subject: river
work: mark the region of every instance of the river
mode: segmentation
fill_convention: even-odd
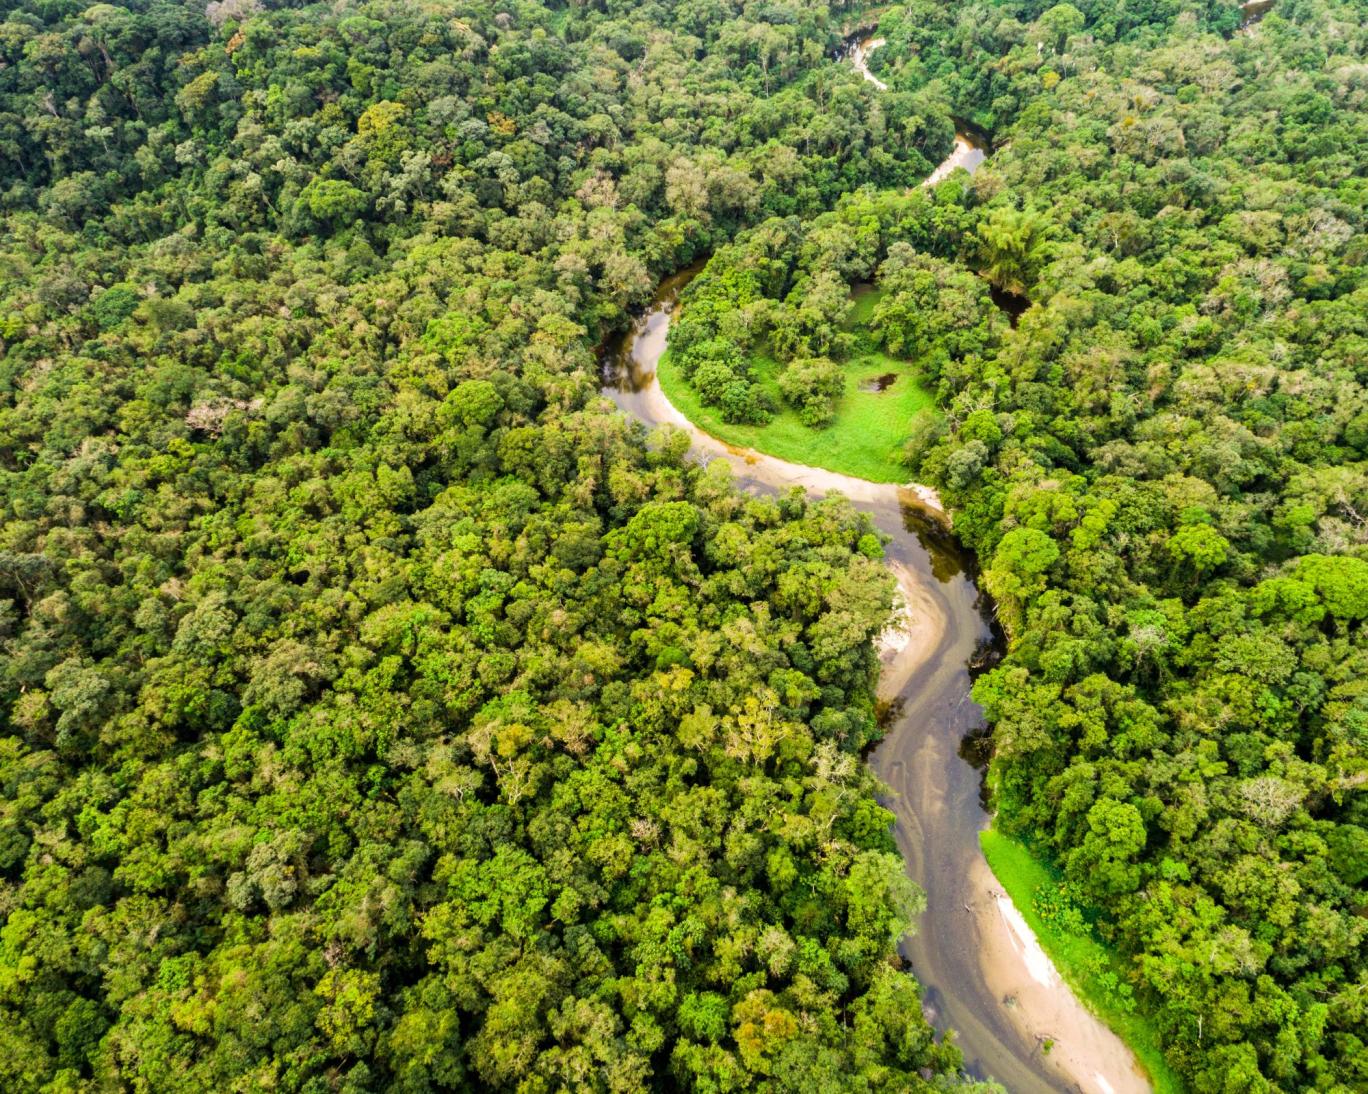
[[[985,142],[961,126],[957,129],[953,150],[922,183],[926,186],[933,186],[947,177],[956,169],[963,168],[971,173],[986,159],[988,149]],[[888,90],[888,85],[872,73],[868,64],[869,54],[886,43],[884,38],[874,35],[868,27],[848,36],[837,53],[838,57],[849,60],[854,69],[867,81],[880,90]]]
[[[798,485],[815,496],[838,490],[866,512],[888,539],[886,558],[902,593],[902,619],[880,641],[880,698],[893,704],[886,736],[870,757],[871,768],[889,791],[885,804],[895,814],[895,836],[911,878],[926,892],[927,906],[914,933],[900,947],[922,987],[924,1009],[938,1030],[954,1029],[969,1072],[979,1078],[994,1078],[1015,1093],[1078,1090],[1099,1094],[1139,1094],[1150,1089],[1132,1054],[1114,1034],[1081,1005],[1062,980],[1009,899],[1001,892],[981,853],[977,835],[991,820],[980,802],[981,773],[960,755],[966,734],[982,726],[982,712],[971,700],[969,663],[993,648],[993,636],[969,561],[946,528],[936,493],[924,487],[877,484],[730,446],[702,432],[669,402],[657,381],[656,368],[681,291],[697,271],[697,266],[663,281],[649,310],[605,361],[604,391],[621,409],[649,426],[672,424],[688,431],[698,458],[727,460],[743,488],[770,492]],[[956,167],[942,164],[925,183],[937,182]]]

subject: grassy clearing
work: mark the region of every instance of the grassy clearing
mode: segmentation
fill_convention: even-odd
[[[1129,996],[1121,963],[1112,950],[1096,937],[1080,911],[1060,895],[1060,876],[1019,841],[990,828],[979,835],[989,866],[1073,992],[1119,1035],[1136,1055],[1158,1094],[1179,1094],[1186,1089],[1163,1057],[1156,1028],[1137,1010]]]
[[[920,387],[909,365],[880,353],[866,353],[845,364],[846,386],[834,423],[823,430],[805,426],[787,406],[765,427],[724,423],[717,408],[704,406],[666,353],[658,364],[659,379],[666,396],[687,418],[706,432],[729,443],[752,448],[789,461],[880,482],[906,483],[911,475],[899,459],[914,412],[931,403],[931,395]],[[757,357],[755,364],[760,383],[780,402],[775,361]],[[897,373],[897,381],[884,392],[859,391],[860,383],[888,373]]]
[[[871,285],[865,284],[854,288],[852,292],[853,307],[842,328],[853,331],[864,331],[869,325],[875,307],[886,294],[887,290]]]
[[[688,419],[708,433],[731,444],[747,447],[793,462],[821,468],[877,482],[905,483],[911,476],[900,458],[914,413],[933,402],[932,395],[920,386],[914,365],[873,349],[864,341],[852,359],[842,365],[847,382],[833,424],[821,430],[804,425],[795,412],[783,404],[777,383],[778,365],[771,357],[757,356],[752,360],[759,382],[784,409],[765,427],[724,423],[717,408],[704,406],[666,352],[658,365],[659,382],[668,398]],[[864,329],[881,294],[875,289],[856,290],[852,312],[844,328],[858,332]],[[892,373],[898,379],[883,392],[859,390],[862,383]]]

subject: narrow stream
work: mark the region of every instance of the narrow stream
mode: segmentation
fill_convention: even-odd
[[[873,36],[866,31],[859,31],[846,40],[840,53],[843,58],[848,58],[856,70],[868,81],[881,90],[887,90],[887,84],[873,75],[868,66],[868,57],[871,52],[886,43],[885,38]]]
[[[927,1017],[941,1030],[953,1029],[971,1075],[998,1080],[1012,1092],[1083,1091],[1099,1094],[1139,1094],[1150,1088],[1128,1048],[1074,997],[994,879],[979,848],[978,833],[990,823],[980,799],[981,773],[960,754],[966,735],[982,726],[982,713],[970,697],[970,663],[980,663],[995,641],[982,598],[972,580],[972,563],[946,529],[937,497],[926,487],[879,484],[797,464],[727,444],[702,432],[671,404],[658,383],[656,369],[681,292],[700,267],[694,266],[661,282],[651,308],[605,360],[604,394],[645,425],[673,424],[689,432],[696,456],[728,461],[743,488],[769,492],[797,485],[817,496],[836,490],[850,498],[888,536],[887,563],[897,579],[905,608],[901,624],[881,641],[880,698],[893,705],[886,736],[870,757],[871,768],[890,792],[884,804],[895,814],[894,832],[910,876],[927,894],[927,907],[914,934],[900,946],[920,984]],[[971,170],[984,158],[982,146],[965,138],[978,157],[965,164],[961,144],[924,184],[931,185],[962,165]],[[862,59],[872,45],[866,36],[847,55]]]
[[[926,186],[933,186],[949,176],[954,170],[962,167],[972,174],[988,155],[987,143],[969,131],[962,124],[957,131],[953,150],[922,184]],[[888,85],[872,73],[868,64],[869,54],[887,42],[867,28],[856,32],[845,39],[837,53],[838,57],[849,60],[851,64],[864,79],[880,90],[888,90]]]

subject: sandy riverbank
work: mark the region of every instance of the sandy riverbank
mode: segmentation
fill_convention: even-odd
[[[987,984],[1010,1009],[1018,1027],[1037,1047],[1049,1067],[1082,1090],[1099,1094],[1144,1094],[1152,1088],[1134,1056],[1116,1034],[1087,1010],[1065,983],[1013,902],[1003,893],[985,860],[976,863],[972,889],[986,897],[971,907],[983,952],[982,963]]]
[[[926,990],[927,1009],[940,1028],[956,1027],[969,1066],[979,1075],[996,1077],[1014,1091],[1082,1090],[1091,1094],[1137,1094],[1150,1089],[1134,1058],[1121,1040],[1073,996],[1011,901],[1004,896],[977,846],[977,833],[989,820],[977,803],[977,775],[957,754],[958,741],[979,716],[969,700],[965,664],[984,634],[974,587],[963,574],[942,577],[909,522],[909,510],[946,517],[939,498],[926,486],[881,484],[789,462],[715,439],[688,420],[667,398],[655,375],[681,285],[664,286],[657,307],[642,319],[620,352],[619,375],[608,391],[620,407],[650,425],[672,424],[687,432],[696,453],[728,462],[742,480],[780,490],[796,485],[817,496],[837,490],[869,513],[889,539],[888,564],[898,582],[899,606],[895,619],[879,639],[880,698],[897,706],[896,721],[872,760],[876,772],[894,793],[887,803],[899,820],[894,832],[913,878],[927,890],[928,905],[919,936],[908,941],[907,952]],[[1054,1041],[1049,1052],[1043,1052],[1043,1038]]]
[[[881,90],[887,90],[887,84],[873,75],[869,69],[867,61],[869,53],[885,44],[886,40],[881,37],[870,37],[857,42],[850,52],[850,59],[853,66],[864,78]]]
[[[915,528],[926,514],[947,525],[949,518],[935,490],[919,484],[880,484],[790,462],[713,438],[685,417],[662,391],[656,372],[680,292],[690,273],[663,282],[654,308],[641,319],[616,356],[616,374],[604,390],[623,410],[649,425],[671,424],[687,431],[696,453],[728,461],[741,480],[777,490],[797,485],[815,496],[838,490],[867,512],[888,539],[887,562],[899,585],[896,617],[877,641],[882,670],[877,694],[895,710],[892,726],[869,762],[891,792],[885,803],[897,817],[894,834],[911,876],[928,894],[919,932],[902,946],[923,986],[923,1005],[938,1028],[956,1028],[967,1066],[976,1076],[997,1078],[1016,1094],[1068,1090],[1099,1094],[1140,1094],[1150,1087],[1127,1046],[1071,993],[1012,902],[1002,893],[978,845],[978,834],[990,821],[978,800],[979,775],[959,754],[959,741],[982,720],[969,695],[968,660],[988,636],[977,591],[951,553],[926,544]],[[922,184],[934,185],[960,166],[972,172],[984,158],[984,150],[960,135],[953,152]],[[851,63],[877,88],[886,86],[868,71],[867,57],[883,40],[867,37],[851,47]]]

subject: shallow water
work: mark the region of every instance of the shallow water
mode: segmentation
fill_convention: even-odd
[[[868,55],[874,50],[885,44],[885,39],[878,37],[865,37],[856,41],[850,50],[849,57],[853,66],[867,80],[881,90],[887,90],[887,84],[873,75],[868,68]]]
[[[985,141],[963,127],[956,134],[953,150],[922,184],[930,187],[947,178],[954,170],[962,167],[971,174],[986,160],[988,149]],[[886,39],[876,36],[867,30],[861,30],[847,38],[840,52],[865,79],[880,90],[888,90],[888,85],[872,73],[868,66],[868,57],[876,49],[885,44]]]
[[[767,493],[797,485],[812,494],[845,493],[889,538],[885,558],[899,585],[903,607],[896,625],[881,637],[879,697],[889,709],[884,739],[869,756],[870,767],[889,791],[883,802],[895,816],[894,835],[911,877],[926,893],[927,905],[914,933],[899,946],[922,987],[924,1009],[937,1030],[955,1029],[966,1067],[977,1078],[994,1078],[1016,1093],[1080,1090],[1100,1094],[1140,1094],[1150,1088],[1125,1044],[1081,1005],[1061,979],[1015,907],[1000,891],[979,847],[978,834],[990,821],[982,800],[982,772],[973,764],[983,756],[982,711],[970,698],[971,670],[994,662],[1000,651],[987,602],[975,586],[973,561],[950,532],[936,492],[922,486],[879,484],[782,460],[720,441],[701,431],[667,400],[655,373],[682,290],[702,266],[701,261],[662,282],[652,306],[627,335],[604,355],[604,391],[621,409],[649,426],[673,424],[689,432],[695,455],[705,460],[725,459],[744,488]],[[960,133],[954,151],[922,184],[933,185],[961,165],[971,172],[986,158],[983,143]],[[866,79],[883,89],[864,61],[880,41],[863,32],[849,40],[846,54]]]
[[[886,391],[895,383],[898,377],[896,373],[886,373],[862,382],[859,386],[860,391],[877,393]]]
[[[696,268],[664,280],[654,305],[604,360],[604,391],[621,409],[650,426],[671,423],[689,432],[697,458],[726,460],[744,488],[767,493],[797,485],[817,496],[837,490],[852,499],[889,538],[885,558],[897,579],[904,604],[900,625],[885,634],[879,645],[883,665],[878,694],[890,707],[885,736],[868,761],[889,792],[884,804],[896,815],[894,834],[910,875],[927,893],[927,907],[914,934],[899,946],[922,986],[925,1010],[938,1029],[954,1028],[968,1068],[976,1077],[997,1079],[1015,1093],[1071,1089],[1122,1094],[1149,1089],[1124,1046],[1079,1004],[1057,976],[1042,977],[1042,967],[1053,969],[1008,900],[1002,897],[978,846],[978,834],[990,820],[981,802],[981,774],[964,756],[974,756],[972,732],[982,727],[981,710],[970,700],[970,666],[991,663],[997,651],[986,603],[973,583],[973,561],[946,529],[938,497],[926,487],[880,484],[791,463],[722,442],[695,428],[665,397],[655,374],[678,298]],[[1055,1043],[1048,1057],[1039,1048],[1046,1037]]]

